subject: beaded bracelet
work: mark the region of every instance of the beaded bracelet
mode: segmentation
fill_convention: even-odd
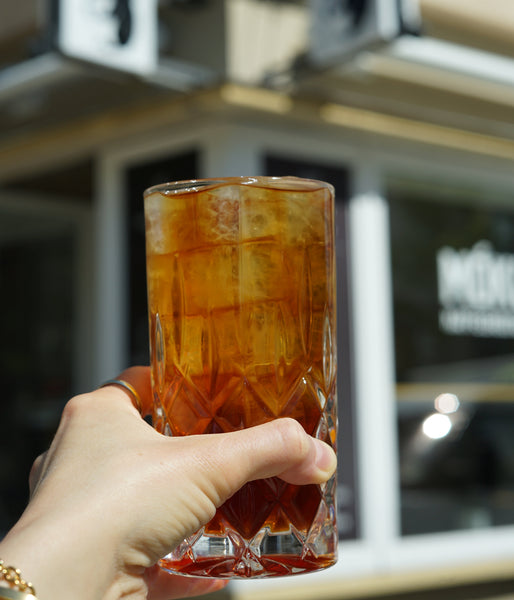
[[[0,587],[0,600],[37,600],[35,590],[31,583],[27,582],[22,578],[20,570],[10,566],[5,566],[4,561],[0,558],[0,581],[5,581],[9,587]]]

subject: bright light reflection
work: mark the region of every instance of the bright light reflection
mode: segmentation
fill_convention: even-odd
[[[422,430],[425,435],[431,439],[440,439],[446,436],[450,432],[452,425],[450,418],[444,414],[436,413],[427,417],[422,424]]]
[[[439,412],[444,414],[448,414],[456,412],[459,408],[460,404],[459,398],[455,394],[451,393],[443,393],[436,397],[434,401],[435,409]]]

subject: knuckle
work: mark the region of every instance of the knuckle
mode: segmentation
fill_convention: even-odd
[[[71,398],[65,405],[62,414],[61,421],[68,421],[75,418],[83,413],[91,404],[91,399],[89,394],[81,394]]]
[[[32,465],[30,470],[28,479],[29,485],[29,490],[31,495],[33,494],[36,487],[41,479],[43,472],[44,465],[47,454],[47,451],[37,457],[34,461]]]
[[[32,480],[37,477],[40,469],[44,460],[46,453],[40,455],[36,458],[32,464],[29,474],[29,480]]]
[[[305,431],[299,422],[291,418],[283,418],[285,419],[280,419],[275,422],[285,451],[297,456],[299,460],[303,459],[309,450],[309,445],[306,432]]]
[[[32,464],[31,471],[35,471],[39,467],[41,463],[44,459],[46,455],[46,452],[41,454],[36,457]]]

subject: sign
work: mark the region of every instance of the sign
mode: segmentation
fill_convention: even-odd
[[[436,255],[439,305],[440,303],[439,326],[443,332],[450,335],[468,335],[482,337],[514,338],[514,254],[496,252],[491,242],[482,239],[470,248],[457,250],[449,246],[445,246],[439,249]]]
[[[401,25],[401,18],[398,0],[310,0],[311,39],[309,56],[314,64],[325,66],[333,64],[358,51],[367,49],[376,45],[380,42],[391,40],[400,33]]]
[[[65,55],[104,66],[141,75],[149,75],[156,69],[158,55],[157,39],[158,33],[157,0],[60,0],[59,7],[58,47]]]

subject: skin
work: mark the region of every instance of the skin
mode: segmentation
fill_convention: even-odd
[[[113,385],[71,399],[65,407],[57,433],[48,451],[36,460],[30,475],[31,500],[21,518],[0,544],[0,558],[20,569],[24,578],[33,582],[39,600],[144,600],[166,600],[197,595],[219,589],[225,585],[223,581],[181,577],[168,574],[155,567],[158,559],[212,518],[217,508],[246,482],[274,475],[294,484],[321,483],[329,479],[336,467],[336,457],[329,446],[308,436],[296,421],[283,419],[235,433],[171,438],[163,436],[149,426],[134,407],[129,394],[123,388]],[[118,377],[131,383],[139,393],[145,413],[151,402],[149,369],[145,367],[132,367]]]

